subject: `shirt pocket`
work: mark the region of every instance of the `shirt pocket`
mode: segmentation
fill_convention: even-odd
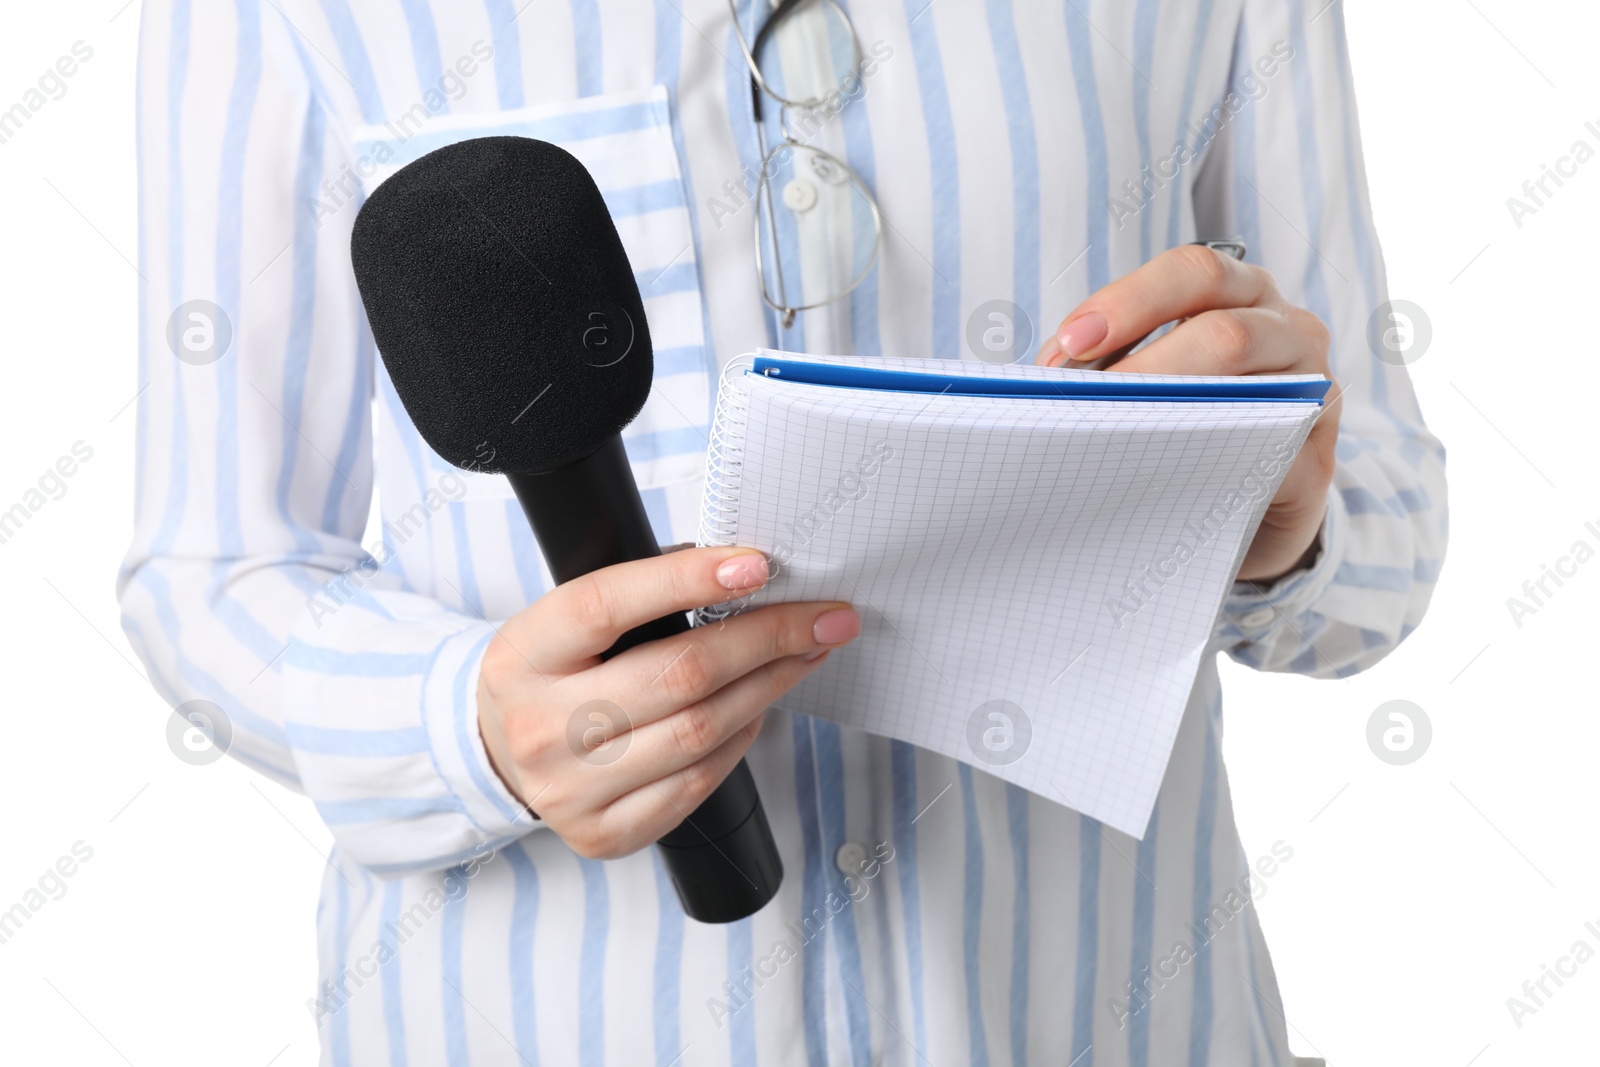
[[[704,468],[715,379],[707,337],[692,221],[674,136],[667,90],[657,86],[648,89],[489,113],[433,116],[418,130],[391,123],[356,127],[351,133],[357,166],[369,191],[402,166],[439,147],[469,138],[506,135],[528,137],[555,144],[572,154],[588,169],[605,199],[632,266],[648,320],[653,349],[653,389],[640,414],[622,433],[640,489],[669,486],[698,479]],[[506,478],[470,478],[469,497],[511,498]]]

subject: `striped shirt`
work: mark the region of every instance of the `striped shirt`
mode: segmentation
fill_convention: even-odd
[[[851,297],[780,328],[763,307],[753,268],[748,184],[760,160],[746,72],[726,0],[148,0],[144,8],[137,100],[141,296],[136,535],[118,580],[125,630],[164,699],[213,701],[229,717],[232,756],[313,800],[335,839],[317,918],[321,988],[305,991],[326,1064],[1071,1064],[1075,1066],[1289,1064],[1286,1019],[1252,901],[1294,846],[1239,842],[1222,757],[1217,651],[1257,668],[1339,678],[1377,662],[1419,623],[1442,563],[1446,530],[1442,448],[1424,427],[1405,369],[1373,357],[1368,320],[1387,295],[1365,182],[1340,6],[1289,0],[855,0],[848,6],[874,70],[814,143],[847,160],[874,192],[887,221],[881,262]],[[1328,324],[1343,405],[1337,464],[1317,561],[1266,590],[1237,588],[1218,617],[1147,833],[1136,840],[945,757],[775,708],[749,756],[788,872],[779,897],[756,917],[724,927],[686,922],[653,849],[608,863],[583,860],[518,807],[488,764],[475,723],[476,665],[494,627],[549,587],[537,547],[502,478],[461,476],[422,443],[376,359],[348,262],[349,227],[367,189],[407,159],[457,137],[513,132],[564,144],[596,173],[640,281],[657,350],[654,393],[626,443],[661,542],[693,539],[716,370],[757,345],[822,352],[970,358],[967,318],[988,300],[1014,301],[1037,339],[1089,293],[1180,242],[1239,234],[1287,295]],[[750,0],[737,0],[747,33],[761,21]]]

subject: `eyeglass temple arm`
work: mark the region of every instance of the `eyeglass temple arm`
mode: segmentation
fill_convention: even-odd
[[[752,63],[759,64],[760,55],[772,34],[804,0],[781,0],[757,34],[750,47]],[[763,92],[761,83],[752,70],[750,81],[753,113],[759,137],[764,121],[762,98]],[[792,326],[795,316],[794,309],[783,308],[782,328],[786,329]],[[774,266],[778,273],[780,290],[784,289],[781,262],[775,262]],[[769,196],[766,207],[770,217],[772,209]],[[759,231],[756,240],[760,243]]]

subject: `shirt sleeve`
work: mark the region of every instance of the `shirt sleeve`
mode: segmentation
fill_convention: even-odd
[[[135,535],[116,582],[126,632],[157,690],[175,707],[200,699],[221,708],[226,723],[216,734],[234,758],[311,797],[344,852],[381,875],[448,866],[539,825],[503,786],[488,761],[476,725],[477,666],[495,625],[410,591],[361,546],[373,493],[374,351],[348,261],[349,233],[360,198],[323,195],[350,180],[348,142],[322,83],[333,74],[271,5],[183,4],[152,0],[143,13],[137,95],[141,293]]]
[[[1415,629],[1424,614],[1443,563],[1447,531],[1444,448],[1425,427],[1403,359],[1375,342],[1373,322],[1387,325],[1387,284],[1366,184],[1341,4],[1307,4],[1297,0],[1246,0],[1238,30],[1228,92],[1210,117],[1217,132],[1203,162],[1195,194],[1196,221],[1202,237],[1243,235],[1253,260],[1270,270],[1288,301],[1312,310],[1329,328],[1340,421],[1336,468],[1314,560],[1267,588],[1239,582],[1227,599],[1217,627],[1217,643],[1236,660],[1259,669],[1341,677],[1374,665]]]

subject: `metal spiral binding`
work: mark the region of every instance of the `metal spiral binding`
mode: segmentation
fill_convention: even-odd
[[[749,391],[733,383],[735,376],[741,376],[753,367],[753,357],[745,356],[734,360],[724,369],[710,431],[706,477],[698,540],[702,547],[735,544],[744,459],[744,431],[748,420]],[[694,613],[696,626],[718,621],[736,612],[738,602],[699,608]]]

